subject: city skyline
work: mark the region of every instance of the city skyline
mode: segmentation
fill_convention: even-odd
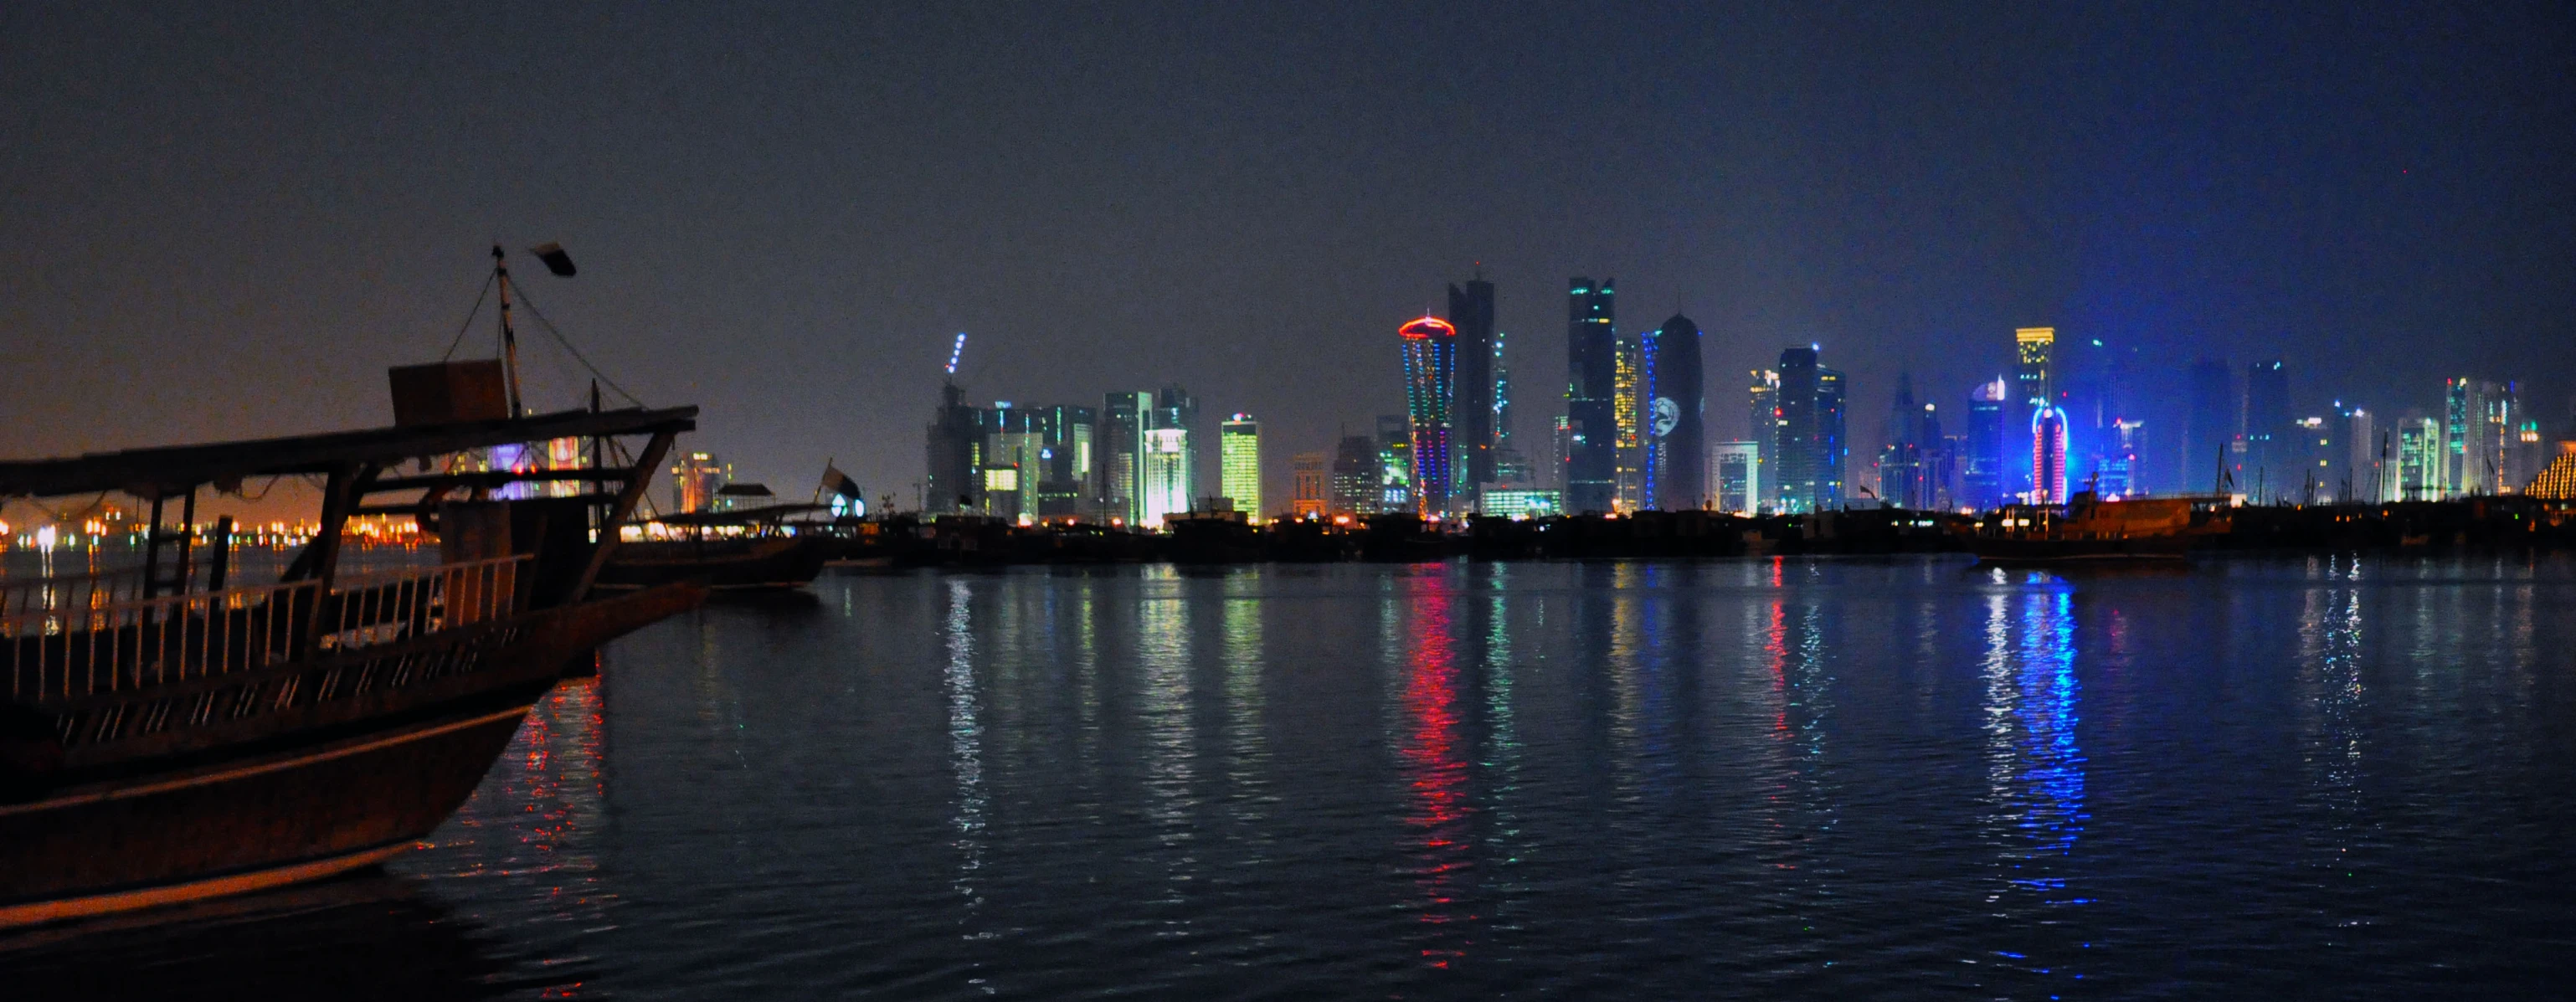
[[[1402,399],[1384,332],[1483,267],[1535,465],[1565,380],[1553,290],[1570,275],[1616,275],[1638,321],[1686,312],[1705,331],[1708,386],[1727,388],[1792,344],[1822,343],[1852,381],[1851,454],[1872,457],[1897,372],[1942,406],[1997,371],[1995,331],[2037,325],[2161,361],[2286,359],[2294,404],[2350,400],[2394,418],[2445,378],[2517,382],[2544,421],[2565,412],[2576,364],[2558,349],[2576,304],[2567,177],[2576,159],[2576,104],[2562,85],[2565,7],[2257,9],[2190,5],[2096,17],[2069,11],[1702,12],[1568,30],[1543,11],[1495,11],[1464,27],[1408,12],[1260,11],[1087,19],[1043,10],[980,20],[901,12],[518,12],[497,36],[479,15],[366,12],[321,25],[288,10],[196,15],[13,9],[0,85],[25,116],[0,175],[18,209],[0,221],[0,365],[93,373],[77,400],[41,380],[0,405],[20,455],[91,450],[382,421],[384,368],[439,357],[475,296],[489,247],[560,241],[583,262],[577,279],[528,278],[530,303],[617,383],[647,401],[707,408],[685,448],[725,455],[748,479],[801,484],[833,456],[870,494],[908,500],[922,465],[918,429],[958,330],[976,332],[957,377],[975,399],[1089,404],[1111,387],[1182,383],[1224,410],[1261,414],[1274,457],[1325,447]],[[533,326],[526,333],[532,402],[575,406],[588,377]],[[1413,34],[1457,31],[1511,59],[1435,73],[1404,58]],[[983,74],[968,54],[1018,53],[1019,73]],[[277,107],[278,122],[244,128],[244,107]],[[1146,93],[1197,93],[1206,104],[1135,101]],[[1471,154],[1387,159],[1389,147]],[[1720,394],[1709,434],[1731,439]],[[672,40],[641,61],[633,38]],[[1276,461],[1264,491],[1288,496]],[[459,351],[490,353],[478,328]]]

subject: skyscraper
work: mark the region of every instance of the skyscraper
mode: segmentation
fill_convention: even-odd
[[[1220,487],[1223,497],[1231,499],[1235,511],[1248,513],[1257,520],[1265,511],[1262,504],[1259,434],[1259,424],[1248,414],[1236,413],[1220,426]]]
[[[1140,452],[1141,480],[1139,494],[1139,524],[1148,527],[1161,527],[1168,516],[1186,513],[1191,509],[1190,449],[1188,431],[1178,428],[1154,428],[1144,432],[1144,446]]]
[[[1458,481],[1467,490],[1496,479],[1493,462],[1496,441],[1495,404],[1495,356],[1496,348],[1494,285],[1478,276],[1461,286],[1448,286],[1449,322],[1456,334],[1451,419],[1454,441],[1460,457]]]
[[[1760,444],[1750,441],[1721,442],[1712,447],[1711,474],[1708,491],[1718,511],[1750,515],[1761,507],[1760,460]]]
[[[1297,518],[1321,517],[1327,514],[1332,483],[1333,457],[1324,451],[1298,452],[1292,458],[1292,492],[1290,500],[1289,514]]]
[[[2040,404],[2033,412],[2030,425],[2033,451],[2032,466],[2033,472],[2030,503],[2036,505],[2064,504],[2067,500],[2066,450],[2067,418],[2063,409],[2051,404]]]
[[[1057,405],[1032,410],[1032,419],[1039,427],[1041,438],[1036,514],[1044,518],[1072,518],[1082,513],[1093,479],[1097,434],[1096,410],[1083,406]]]
[[[1210,440],[1200,425],[1198,402],[1186,389],[1176,384],[1167,384],[1155,394],[1147,426],[1150,430],[1179,430],[1185,432],[1190,451],[1185,454],[1182,471],[1185,505],[1180,511],[1187,512],[1186,502],[1197,498],[1196,491],[1207,482],[1203,460],[1198,453]]]
[[[1643,338],[1636,333],[1616,331],[1614,324],[1613,336],[1615,357],[1612,397],[1617,429],[1614,453],[1614,506],[1625,511],[1649,507],[1652,499],[1644,482],[1645,470],[1644,426],[1647,420],[1643,368]]]
[[[1932,475],[1933,459],[1941,444],[1937,421],[1932,421],[1925,407],[1917,404],[1911,390],[1910,373],[1900,372],[1898,385],[1888,412],[1878,467],[1877,495],[1888,505],[1924,511],[1937,507]]]
[[[1492,437],[1496,450],[1517,447],[1519,441],[1514,437],[1510,399],[1510,377],[1505,361],[1505,333],[1499,330],[1494,333],[1492,358],[1494,390],[1492,400],[1493,421]],[[1498,471],[1495,479],[1502,479]]]
[[[2244,446],[2242,463],[2236,475],[2239,491],[2248,492],[2258,504],[2276,497],[2295,495],[2305,472],[2294,459],[2301,450],[2293,448],[2291,411],[2286,371],[2282,359],[2253,362],[2249,367],[2244,387],[2240,439]]]
[[[1840,370],[1819,367],[1816,371],[1817,398],[1816,411],[1817,433],[1817,486],[1814,510],[1823,511],[1841,508],[1845,499],[1845,479],[1848,459],[1846,377]]]
[[[2054,351],[2054,329],[2045,327],[2015,329],[2018,363],[2016,374],[2016,387],[2021,403],[2030,406],[2055,402],[2052,366]]]
[[[1379,471],[1377,513],[1391,513],[1415,510],[1413,453],[1411,421],[1404,415],[1379,415],[1376,420],[1376,441]]]
[[[2231,477],[2235,461],[2233,443],[2241,430],[2238,412],[2238,397],[2231,370],[2223,359],[2199,358],[2190,365],[2187,376],[2188,402],[2183,433],[2176,437],[2181,449],[2180,464],[2182,488],[2187,492],[2219,491],[2223,472]]]
[[[1326,506],[1329,514],[1363,516],[1378,513],[1382,471],[1377,442],[1371,435],[1343,436],[1336,445]]]
[[[1456,431],[1457,340],[1455,328],[1446,321],[1427,316],[1406,324],[1400,330],[1413,461],[1416,513],[1426,517],[1448,513],[1459,475]]]
[[[974,509],[979,485],[977,445],[981,438],[975,409],[964,402],[964,391],[952,382],[943,384],[940,403],[927,430],[926,472],[922,502],[927,513],[951,513]],[[683,505],[681,511],[695,510]]]
[[[690,452],[674,462],[671,471],[675,512],[689,513],[713,510],[719,492],[731,479],[731,466],[708,452]]]
[[[1652,507],[1668,511],[1698,508],[1706,494],[1706,449],[1701,332],[1690,319],[1678,313],[1643,338],[1640,353],[1647,417],[1643,430],[1645,502]]]
[[[1144,432],[1154,409],[1155,397],[1150,391],[1120,392],[1107,394],[1096,435],[1101,455],[1095,466],[1095,517],[1137,526],[1143,523],[1140,488],[1144,473]]]
[[[1845,429],[1845,380],[1842,372],[1818,365],[1818,350],[1814,346],[1784,349],[1778,367],[1776,442],[1779,510],[1794,514],[1839,509],[1844,499],[1844,462],[1847,452]]]
[[[1615,329],[1614,279],[1596,286],[1586,277],[1571,279],[1569,300],[1567,420],[1565,503],[1567,512],[1612,511],[1614,501],[1618,420],[1613,396],[1617,369]]]
[[[2006,501],[2004,458],[2006,411],[2012,408],[2011,391],[2006,380],[2000,377],[1972,388],[1970,395],[1964,461],[1961,478],[1965,502],[1982,510],[2002,504]]]
[[[1778,404],[1780,375],[1774,370],[1755,370],[1751,373],[1746,440],[1756,445],[1755,487],[1749,510],[1767,510],[1777,506],[1779,492],[1777,482],[1778,430],[1781,414]]]

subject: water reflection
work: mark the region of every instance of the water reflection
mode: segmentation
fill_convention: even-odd
[[[952,844],[958,851],[957,873],[952,885],[964,909],[959,919],[971,939],[983,934],[975,927],[984,899],[977,884],[983,866],[987,805],[983,773],[983,726],[979,718],[972,585],[966,580],[949,581],[944,637],[947,659],[941,682],[947,711],[948,755],[955,785],[951,826],[955,833]]]
[[[2068,884],[2068,862],[2087,823],[2085,758],[2078,743],[2080,685],[2075,671],[2077,653],[2073,590],[2060,582],[2043,579],[1986,595],[1984,706],[1990,810],[1985,823],[1999,857],[2001,885],[1986,896],[1995,914],[2013,920],[2010,945],[1994,953],[2044,974],[2068,958],[2043,955],[2040,928],[2063,920],[2053,909],[2090,903]]]
[[[1407,725],[1399,751],[1403,781],[1408,792],[1404,821],[1413,850],[1410,867],[1419,899],[1414,907],[1418,920],[1428,926],[1419,955],[1433,967],[1446,967],[1463,956],[1473,934],[1461,925],[1475,918],[1458,907],[1461,878],[1469,863],[1467,771],[1459,701],[1459,669],[1452,630],[1452,597],[1446,583],[1431,583],[1413,598],[1409,628],[1409,650],[1401,702]]]
[[[1189,582],[1165,572],[1143,595],[1136,622],[1143,687],[1138,710],[1144,733],[1146,812],[1167,882],[1157,903],[1165,908],[1160,935],[1189,935],[1191,920],[1186,913],[1197,872],[1194,845],[1199,837],[1193,789],[1196,776],[1195,741],[1192,725],[1191,637],[1186,618]]]

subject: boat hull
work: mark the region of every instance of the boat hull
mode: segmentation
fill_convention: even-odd
[[[613,589],[640,588],[679,582],[696,582],[717,590],[768,590],[798,588],[810,584],[840,549],[839,541],[824,536],[806,535],[752,540],[656,541],[620,544],[599,576],[598,587]]]
[[[366,652],[229,679],[213,703],[276,707],[235,720],[147,735],[113,731],[114,723],[147,717],[147,703],[169,698],[147,690],[115,695],[131,702],[52,708],[76,735],[110,734],[110,739],[56,750],[50,774],[17,774],[0,816],[0,929],[178,903],[320,878],[383,861],[425,837],[465,802],[509,743],[533,704],[558,681],[572,656],[704,601],[703,587],[676,585],[537,613],[454,633],[441,651]],[[388,662],[417,679],[337,696],[324,695],[351,677],[394,678]],[[449,674],[430,675],[421,665],[460,666]]]

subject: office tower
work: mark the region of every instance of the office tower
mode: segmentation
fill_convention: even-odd
[[[1454,332],[1454,368],[1450,405],[1452,440],[1460,458],[1456,481],[1468,489],[1496,479],[1493,467],[1493,450],[1496,443],[1495,406],[1498,399],[1494,389],[1496,340],[1494,285],[1478,276],[1463,286],[1448,286],[1449,324]]]
[[[1376,420],[1376,440],[1379,472],[1378,491],[1378,513],[1392,513],[1415,510],[1413,450],[1410,420],[1402,415],[1379,415]]]
[[[1778,485],[1777,498],[1779,511],[1794,514],[1814,512],[1820,459],[1817,447],[1817,351],[1812,348],[1792,348],[1782,351],[1777,370],[1775,433],[1772,452]]]
[[[1033,409],[1021,409],[1006,401],[997,401],[992,408],[977,410],[979,490],[975,512],[1005,519],[1033,518],[1038,514],[1039,485],[1042,477],[1045,436]]]
[[[1560,414],[1553,417],[1550,426],[1550,462],[1546,483],[1563,492],[1568,489],[1570,482],[1569,466],[1572,457],[1571,450],[1572,444],[1571,422],[1568,416]]]
[[[1448,513],[1460,473],[1455,421],[1457,344],[1455,327],[1443,320],[1425,316],[1400,328],[1410,433],[1416,512],[1426,517]]]
[[[1083,513],[1091,487],[1097,439],[1097,411],[1085,406],[1056,405],[1031,409],[1030,414],[1040,436],[1035,514],[1043,518],[1071,519]]]
[[[1510,399],[1510,375],[1504,359],[1505,333],[1498,330],[1494,333],[1492,359],[1492,376],[1494,388],[1492,400],[1493,421],[1492,426],[1492,438],[1496,450],[1519,446],[1518,440],[1514,437]],[[1493,479],[1500,480],[1506,479],[1498,471]]]
[[[1104,522],[1138,523],[1136,487],[1140,479],[1143,418],[1152,408],[1151,393],[1121,391],[1106,395],[1095,433],[1097,455],[1093,467],[1093,516]]]
[[[1658,328],[1645,334],[1639,352],[1646,416],[1643,432],[1644,499],[1649,507],[1670,511],[1698,508],[1706,496],[1706,450],[1701,332],[1690,319],[1677,313]]]
[[[2515,471],[2509,454],[2518,446],[2521,420],[2518,384],[2456,378],[2445,382],[2445,445],[2449,456],[2447,478],[2453,495],[2479,495],[2503,493]]]
[[[2541,431],[2537,422],[2526,417],[2514,422],[2511,440],[2508,445],[2505,484],[2508,489],[2519,492],[2530,486],[2552,460],[2549,450],[2543,445]]]
[[[1564,505],[1569,512],[1604,512],[1614,509],[1618,420],[1614,394],[1618,366],[1613,279],[1596,286],[1586,277],[1572,278],[1569,295],[1567,429]]]
[[[976,505],[979,432],[975,409],[964,402],[964,390],[953,383],[945,383],[941,391],[941,401],[927,430],[926,469],[922,501],[925,512],[948,513],[972,510]],[[683,512],[697,510],[683,503],[678,510]]]
[[[1761,507],[1761,450],[1758,443],[1749,441],[1718,442],[1712,449],[1708,492],[1717,510],[1749,516]]]
[[[1155,394],[1147,426],[1148,430],[1179,430],[1185,432],[1191,451],[1186,455],[1182,473],[1185,491],[1194,492],[1207,483],[1205,462],[1198,453],[1211,439],[1203,433],[1199,420],[1197,401],[1183,388],[1175,384],[1167,384]],[[1185,493],[1185,498],[1196,499],[1196,493]]]
[[[1752,370],[1745,441],[1754,442],[1757,450],[1756,491],[1752,498],[1750,510],[1761,511],[1776,508],[1778,504],[1778,427],[1781,417],[1778,401],[1779,373],[1771,370]]]
[[[1177,428],[1154,428],[1144,432],[1144,443],[1140,453],[1142,473],[1139,495],[1140,524],[1150,528],[1161,527],[1168,517],[1191,511],[1190,445],[1188,431]]]
[[[1846,436],[1846,377],[1840,370],[1819,367],[1816,371],[1817,401],[1816,407],[1817,447],[1817,490],[1814,510],[1825,511],[1841,508],[1845,498],[1845,480],[1848,456],[1848,440]]]
[[[1931,454],[1939,445],[1937,426],[1926,430],[1927,411],[1915,402],[1911,388],[1910,373],[1900,372],[1897,388],[1893,395],[1882,435],[1882,446],[1877,467],[1876,495],[1887,505],[1923,511],[1934,507],[1929,472]]]
[[[2033,475],[2030,503],[2036,505],[2063,504],[2068,500],[2065,463],[2066,447],[2066,415],[2062,409],[2050,404],[2042,404],[2034,410],[2031,422],[2033,449]]]
[[[2417,413],[2411,413],[2398,422],[2398,459],[2399,501],[2428,501],[2439,500],[2449,496],[2451,487],[2447,478],[2452,465],[2446,445],[2444,423]]]
[[[2005,467],[2007,411],[2018,413],[2009,384],[2002,376],[1976,386],[1970,392],[1963,462],[1960,477],[1965,503],[1982,510],[1995,507],[2006,502],[2008,480]]]
[[[1819,366],[1816,347],[1784,349],[1778,367],[1776,443],[1779,509],[1792,514],[1839,509],[1843,500],[1843,465],[1846,457],[1844,379],[1842,372]]]
[[[2374,416],[2359,407],[2341,409],[2340,436],[2345,445],[2341,452],[2342,460],[2338,478],[2339,498],[2351,502],[2381,503],[2396,500],[2396,478],[2392,475],[2390,449]]]
[[[714,510],[717,493],[731,481],[731,467],[709,452],[691,452],[674,462],[670,472],[673,482],[674,508],[676,513],[690,513]]]
[[[1231,499],[1233,510],[1247,513],[1256,520],[1266,511],[1262,505],[1259,425],[1249,414],[1236,413],[1223,423],[1220,430],[1220,489],[1223,497]]]
[[[1292,458],[1292,492],[1290,502],[1290,514],[1297,518],[1317,518],[1327,515],[1333,487],[1334,457],[1324,451],[1297,452]]]
[[[2094,488],[2105,498],[2128,497],[2144,491],[2140,480],[2141,456],[2145,454],[2147,440],[2145,421],[2114,420],[2110,431],[2110,444],[2100,452],[2095,474],[2097,481]]]
[[[1651,506],[1644,480],[1644,431],[1647,403],[1643,391],[1643,355],[1642,338],[1631,332],[1617,331],[1614,324],[1613,338],[1615,358],[1612,395],[1617,431],[1614,450],[1613,507],[1625,511]]]
[[[2239,490],[2249,492],[2256,503],[2265,503],[2274,497],[2293,496],[2304,474],[2291,459],[2299,450],[2291,447],[2291,417],[2286,371],[2281,359],[2258,361],[2249,366],[2244,389],[2239,433],[2243,459],[2236,476]]]
[[[1362,516],[1379,512],[1379,493],[1382,471],[1376,440],[1369,435],[1343,436],[1337,444],[1332,466],[1327,505],[1328,514]]]
[[[2032,408],[2044,403],[2055,403],[2052,366],[2055,336],[2053,327],[2016,328],[2017,363],[2015,385],[2020,405]]]
[[[2225,360],[2202,358],[2192,362],[2187,372],[2188,402],[2183,433],[2175,438],[2181,447],[2180,466],[2184,492],[2219,492],[2222,484],[2232,482],[2235,463],[2234,444],[2241,427],[2238,411],[2238,397],[2232,373]]]

